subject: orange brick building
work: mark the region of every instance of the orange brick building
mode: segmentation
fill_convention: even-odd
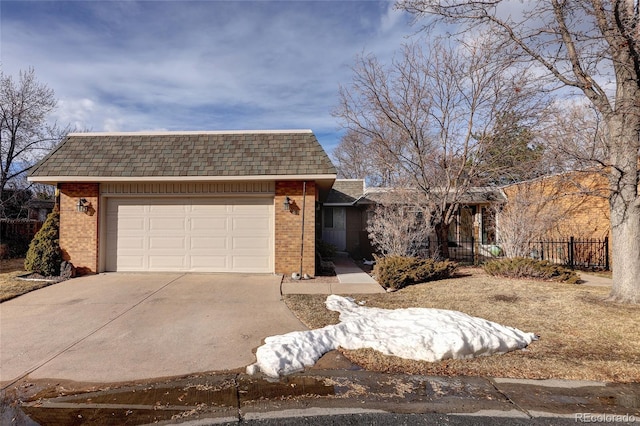
[[[571,236],[582,239],[602,239],[610,236],[610,216],[608,198],[609,194],[607,177],[602,174],[591,172],[573,172],[544,177],[511,185],[503,188],[507,201],[507,208],[526,208],[535,209],[532,213],[531,220],[542,220],[549,221],[546,234],[539,238],[566,238]],[[526,222],[521,226],[527,226]]]

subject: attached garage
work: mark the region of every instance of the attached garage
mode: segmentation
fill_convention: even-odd
[[[107,198],[106,271],[166,271],[274,273],[274,240],[273,198]]]
[[[254,131],[81,133],[70,134],[29,173],[29,181],[56,185],[60,215],[60,247],[64,258],[77,268],[78,273],[172,271],[180,272],[295,273],[315,275],[316,211],[327,195],[336,177],[336,170],[311,130]]]

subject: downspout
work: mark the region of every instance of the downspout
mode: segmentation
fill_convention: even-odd
[[[306,190],[306,181],[303,181],[303,185],[302,216],[302,225],[301,240],[300,263],[300,270],[299,275],[301,280],[303,277],[303,265],[304,243],[305,222],[305,218]]]

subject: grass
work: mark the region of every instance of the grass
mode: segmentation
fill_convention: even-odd
[[[412,307],[436,308],[460,311],[539,335],[541,339],[534,342],[525,350],[499,355],[462,360],[445,360],[433,363],[410,360],[384,355],[371,349],[341,350],[348,359],[368,370],[395,373],[434,375],[462,375],[538,379],[548,378],[618,382],[640,382],[640,341],[637,327],[640,320],[640,306],[622,305],[606,301],[610,289],[606,288],[492,277],[475,268],[462,268],[454,278],[407,287],[394,293],[353,296],[357,301],[366,301],[366,306],[392,309]],[[311,329],[338,323],[338,314],[327,310],[324,305],[325,295],[290,295],[285,297],[285,302],[298,318]]]
[[[36,281],[24,281],[16,279],[16,277],[28,273],[24,269],[24,259],[0,259],[0,302],[12,299],[21,295],[44,287],[50,285],[50,282]]]

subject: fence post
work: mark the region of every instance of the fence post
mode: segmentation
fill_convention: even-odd
[[[569,258],[569,267],[574,270],[574,248],[575,250],[574,238],[572,235],[569,240],[568,254]]]
[[[609,252],[608,237],[607,235],[604,239],[605,260],[605,267],[608,272],[609,269]]]
[[[479,263],[478,259],[476,259],[475,252],[475,239],[473,235],[471,238],[471,255],[473,260],[473,264],[476,265],[480,264]]]

